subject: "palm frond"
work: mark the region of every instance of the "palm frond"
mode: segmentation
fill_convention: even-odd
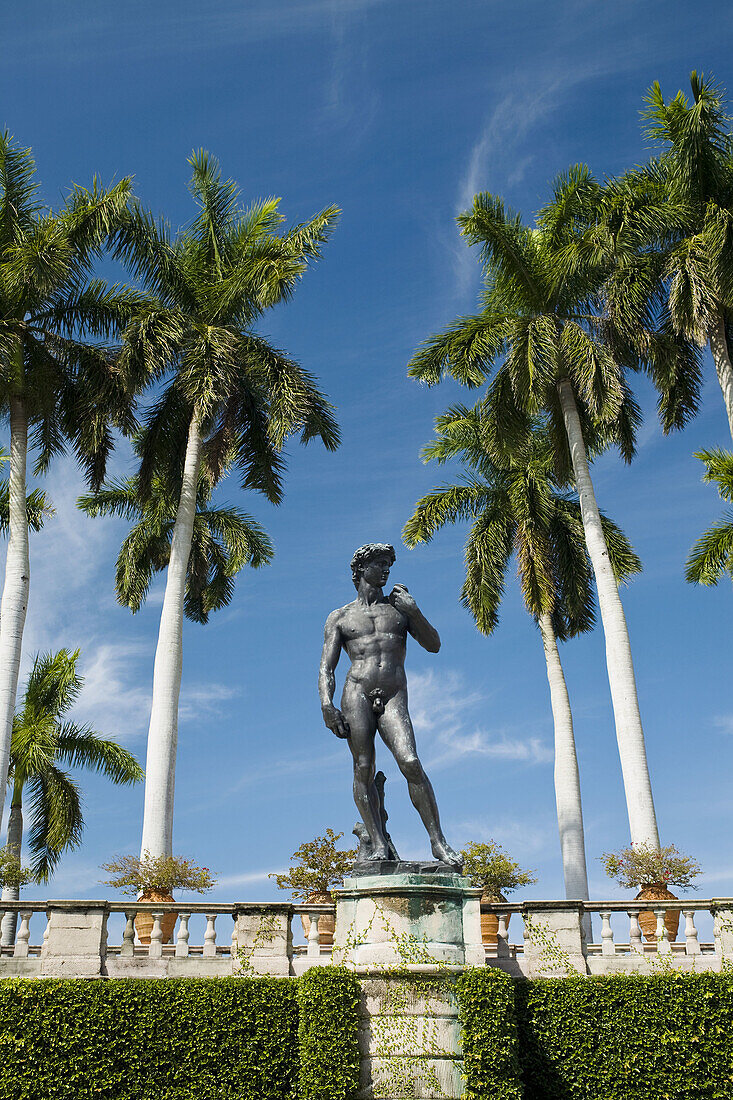
[[[461,602],[472,615],[480,632],[487,635],[493,632],[499,621],[499,609],[505,585],[506,570],[514,548],[515,526],[509,517],[493,510],[481,515],[473,526],[466,543],[465,552],[466,577],[461,592]]]
[[[26,784],[29,794],[29,828],[27,838],[31,869],[39,881],[48,881],[64,851],[80,846],[84,824],[79,788],[69,776],[54,765],[49,765],[43,770],[29,777]]]
[[[5,129],[0,135],[0,256],[4,257],[32,228],[37,215],[42,208],[36,199],[38,187],[35,177],[36,166],[30,149],[21,147]]]
[[[58,760],[74,768],[83,768],[100,773],[117,785],[130,785],[140,781],[145,774],[135,757],[126,749],[115,741],[101,737],[97,732],[88,727],[72,722],[66,722],[59,729],[56,741],[56,753]]]
[[[492,493],[486,486],[477,481],[469,481],[458,485],[446,485],[422,497],[417,503],[413,514],[403,528],[402,537],[406,545],[412,549],[419,543],[430,541],[435,533],[446,525],[462,520],[472,519],[482,510],[492,508]]]
[[[481,192],[474,197],[472,210],[458,216],[457,220],[463,234],[471,245],[480,245],[482,261],[487,271],[492,265],[517,289],[523,292],[527,304],[538,304],[543,300],[544,294],[532,231],[522,225],[521,216],[506,208],[501,199],[487,192]]]
[[[39,654],[35,657],[27,683],[23,703],[23,713],[51,715],[55,720],[64,715],[76,701],[83,685],[83,680],[77,670],[77,663],[81,650],[70,651],[64,648],[54,653]]]
[[[502,313],[486,313],[460,317],[444,332],[426,340],[410,362],[408,369],[409,376],[430,385],[437,384],[444,375],[449,375],[463,384],[472,387],[480,385],[485,381],[494,360],[505,348],[508,336],[507,315]]]
[[[694,453],[696,457],[706,465],[706,470],[702,480],[709,483],[716,483],[721,497],[729,501],[733,500],[733,454],[720,448],[715,448]]]
[[[710,586],[717,584],[725,572],[733,578],[733,510],[724,515],[723,519],[712,525],[695,543],[687,560],[685,577],[688,582],[704,584]]]
[[[43,491],[36,489],[26,496],[26,516],[29,529],[36,532],[41,530],[46,520],[54,515],[55,511]],[[10,517],[9,494],[9,480],[0,478],[0,533],[7,534],[9,529]]]

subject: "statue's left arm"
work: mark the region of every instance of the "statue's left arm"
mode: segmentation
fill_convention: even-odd
[[[441,644],[438,632],[429,622],[421,612],[415,600],[404,585],[399,584],[394,587],[388,598],[394,607],[406,616],[408,623],[408,631],[423,648],[430,652],[437,653]]]

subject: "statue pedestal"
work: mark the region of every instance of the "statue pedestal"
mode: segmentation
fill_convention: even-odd
[[[470,888],[468,879],[458,874],[440,870],[432,873],[365,874],[345,879],[343,888],[333,891],[338,901],[333,951],[334,961],[342,965],[390,967],[420,964],[484,965],[485,960],[480,927],[480,889]]]
[[[346,880],[342,889],[336,891],[337,911],[332,962],[354,968],[360,976],[363,993],[361,1040],[361,1078],[358,1096],[364,1100],[385,1100],[406,1095],[421,1100],[452,1100],[463,1095],[462,1065],[455,981],[466,966],[484,965],[485,959],[480,927],[480,889],[472,889],[464,877],[441,867],[428,873],[361,874]]]

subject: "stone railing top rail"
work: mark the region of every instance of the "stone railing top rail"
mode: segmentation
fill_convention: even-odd
[[[712,911],[718,909],[733,909],[733,898],[687,899],[656,899],[602,902],[583,902],[584,909],[591,912],[612,911],[632,912],[658,908],[662,908],[671,910]]]
[[[192,902],[184,900],[171,902],[145,901],[140,900],[112,901],[94,899],[22,900],[15,901],[0,901],[0,912],[15,912],[80,911],[99,910],[112,913],[147,912],[155,911],[168,912],[232,914],[267,911],[285,914],[326,914],[334,912],[334,903],[245,902],[229,903],[214,901]]]
[[[628,913],[646,911],[656,908],[684,911],[684,910],[707,911],[733,908],[733,898],[724,897],[708,899],[666,899],[595,901],[565,900],[536,900],[520,902],[481,901],[481,911],[488,913],[527,913],[547,911],[585,911],[595,913],[615,911]]]
[[[15,901],[0,901],[0,912],[13,912],[82,911],[99,910],[111,913],[126,913],[144,911],[225,914],[235,916],[239,913],[276,912],[284,915],[309,914],[329,914],[334,912],[335,903],[249,902],[189,901],[160,902],[156,901],[84,899],[21,900]],[[733,897],[717,897],[706,899],[666,899],[595,901],[557,900],[536,900],[520,902],[493,902],[481,901],[481,911],[507,914],[551,911],[626,912],[639,912],[657,908],[673,910],[709,911],[733,909]]]

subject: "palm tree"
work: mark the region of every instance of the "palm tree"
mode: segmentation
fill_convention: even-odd
[[[426,461],[462,460],[465,476],[460,483],[443,486],[420,499],[402,534],[408,546],[430,541],[437,530],[460,519],[473,521],[465,547],[466,577],[460,597],[483,634],[490,635],[499,623],[499,609],[510,560],[516,556],[519,580],[527,609],[539,627],[544,648],[555,734],[555,790],[566,897],[588,899],[588,888],[580,784],[570,702],[557,642],[592,629],[595,619],[592,571],[584,538],[579,502],[557,487],[552,475],[553,455],[547,438],[539,425],[532,429],[527,444],[503,465],[498,465],[487,452],[485,436],[486,425],[481,403],[470,410],[459,404],[437,419],[437,437],[422,452]],[[600,516],[614,573],[620,582],[640,570],[640,562],[620,529],[604,515]]]
[[[668,306],[672,327],[701,347],[709,343],[733,438],[733,367],[731,363],[731,341],[733,337],[733,146],[721,88],[694,71],[690,75],[692,102],[680,91],[667,103],[656,81],[647,95],[645,117],[649,122],[648,136],[664,146],[660,156],[645,172],[631,174],[632,189],[654,177],[664,183],[664,204],[657,234],[665,262],[661,275],[668,294]],[[692,386],[699,385],[693,368]]]
[[[75,187],[58,214],[45,210],[38,201],[34,162],[30,150],[19,147],[6,131],[0,135],[0,407],[10,418],[9,537],[0,618],[0,808],[5,790],[30,577],[26,501],[26,474],[28,443],[36,448],[36,473],[45,472],[52,458],[70,444],[91,486],[100,484],[112,442],[110,424],[129,428],[129,413],[114,369],[114,351],[101,343],[90,343],[81,337],[108,342],[139,296],[90,277],[90,266],[106,234],[117,222],[130,196],[129,179],[106,191],[95,182],[90,191]]]
[[[212,489],[204,474],[200,472],[187,573],[183,610],[189,620],[205,624],[210,613],[229,604],[234,592],[234,576],[247,565],[258,568],[270,562],[274,551],[267,534],[254,519],[235,507],[211,508]],[[141,499],[137,479],[133,478],[105,483],[98,492],[79,498],[78,506],[89,515],[117,515],[136,522],[123,542],[117,559],[116,586],[118,601],[134,613],[139,610],[147,595],[154,574],[165,570],[169,564],[178,502],[170,484],[158,475],[153,475],[147,498]]]
[[[97,732],[67,717],[84,683],[76,668],[79,652],[63,649],[55,653],[36,657],[29,676],[21,709],[15,718],[11,752],[10,779],[12,794],[7,836],[7,851],[19,860],[23,841],[23,797],[27,793],[30,803],[30,826],[28,842],[32,870],[38,881],[48,881],[64,852],[80,845],[84,822],[79,787],[61,765],[100,772],[116,784],[132,784],[142,779],[143,773],[134,756],[116,742],[102,738]],[[3,944],[15,942],[16,914],[8,914],[3,921]],[[1,900],[18,900],[18,887],[5,887]]]
[[[717,584],[723,575],[727,573],[733,581],[733,511],[728,510],[723,518],[702,534],[693,547],[686,564],[686,580],[710,586]],[[707,466],[703,481],[717,483],[720,497],[729,502],[733,501],[733,454],[719,449],[697,452],[696,456]]]
[[[194,171],[190,186],[199,211],[191,226],[171,240],[168,229],[135,205],[115,240],[114,254],[125,262],[156,301],[139,313],[125,332],[122,364],[130,387],[166,382],[161,395],[146,416],[137,484],[143,500],[149,495],[154,473],[175,488],[177,503],[155,661],[147,759],[142,849],[154,857],[171,855],[178,706],[182,668],[182,625],[201,467],[213,487],[233,465],[238,468],[243,488],[254,489],[276,504],[282,499],[285,442],[296,432],[304,443],[318,436],[331,451],[340,442],[333,412],[311,375],[253,329],[265,309],[289,298],[310,260],[317,258],[339,212],[332,206],[304,224],[278,234],[282,221],[277,200],[258,201],[245,211],[239,206],[237,185],[221,178],[217,162],[202,151],[189,158]]]
[[[615,442],[625,460],[632,459],[639,412],[629,389],[626,371],[640,368],[640,348],[645,346],[657,369],[680,354],[674,341],[656,341],[654,332],[638,330],[631,335],[602,308],[609,268],[577,245],[583,234],[599,217],[600,189],[585,167],[577,166],[556,181],[552,200],[542,209],[533,228],[528,227],[497,198],[485,192],[475,196],[472,210],[457,219],[470,244],[480,244],[486,282],[480,313],[457,319],[446,331],[428,340],[410,362],[409,374],[429,384],[436,384],[445,372],[467,385],[481,385],[500,358],[487,396],[491,446],[497,455],[506,454],[527,429],[527,418],[543,414],[552,444],[558,485],[572,477],[578,493],[586,542],[595,577],[606,644],[607,665],[633,844],[659,842],[628,630],[588,464],[588,448]]]

